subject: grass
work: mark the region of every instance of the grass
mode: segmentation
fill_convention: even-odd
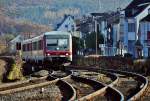
[[[7,79],[11,81],[20,80],[24,80],[25,79],[22,73],[21,67],[22,65],[22,63],[17,64],[16,62],[13,64],[12,65],[10,71],[7,76]]]

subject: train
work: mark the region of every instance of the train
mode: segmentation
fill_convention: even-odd
[[[52,31],[50,32],[46,32],[39,36],[24,40],[23,41],[21,45],[22,45],[22,60],[27,62],[42,63],[58,63],[71,62],[72,60],[72,54],[73,56],[72,47],[72,37],[71,33],[67,32],[59,31]]]

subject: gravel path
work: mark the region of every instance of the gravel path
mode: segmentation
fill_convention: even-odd
[[[68,73],[61,71],[54,71],[52,75],[51,73],[51,75],[58,78],[62,78],[68,75],[66,74]]]
[[[68,79],[64,80],[66,81],[72,85],[76,90],[77,94],[77,99],[81,98],[82,97],[92,93],[95,92],[95,91],[92,86],[89,85],[78,81],[76,81],[72,79]]]
[[[0,101],[60,101],[62,96],[61,97],[61,92],[58,85],[54,84],[53,84],[43,87],[32,89],[19,92],[17,92],[15,93],[2,96],[0,96]]]
[[[150,99],[150,77],[148,77],[149,81],[148,86],[146,89],[146,90],[142,96],[141,95],[140,101],[149,101]]]
[[[82,77],[94,80],[99,81],[105,84],[110,84],[112,82],[111,78],[108,77],[104,74],[99,73],[95,72],[91,72],[87,71],[88,72],[79,72],[79,75]]]
[[[114,87],[120,91],[122,94],[123,92],[123,94],[125,98],[125,100],[131,95],[133,94],[134,91],[135,93],[136,87],[138,84],[139,83],[132,78],[133,77],[129,77],[127,78],[126,76],[118,74],[119,78],[119,81]]]

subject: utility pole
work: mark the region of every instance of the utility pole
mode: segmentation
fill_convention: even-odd
[[[103,12],[101,11],[102,9],[102,5],[101,0],[98,0],[98,7],[99,5],[98,10],[99,12]]]
[[[95,22],[95,28],[96,40],[96,56],[97,54],[97,21],[95,17],[94,16],[95,20],[94,18]]]

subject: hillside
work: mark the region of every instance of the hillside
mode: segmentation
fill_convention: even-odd
[[[12,19],[8,16],[4,14],[4,12],[2,8],[0,10],[0,34],[7,34],[5,33],[13,34],[17,34],[24,33],[28,32],[35,33],[39,34],[46,31],[50,31],[51,29],[48,27],[44,25],[34,24],[28,21],[20,21]]]
[[[23,21],[30,21],[35,23],[48,25],[51,26],[56,25],[56,23],[60,22],[60,21],[63,17],[64,14],[70,14],[76,16],[74,17],[79,17],[85,14],[92,12],[102,12],[112,10],[116,10],[118,7],[125,8],[126,6],[131,0],[0,0],[0,7],[3,7],[5,10],[5,14],[11,18]],[[101,3],[98,2],[101,1]]]

